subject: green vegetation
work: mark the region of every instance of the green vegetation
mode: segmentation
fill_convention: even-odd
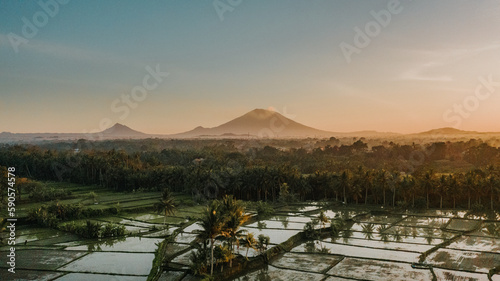
[[[259,218],[264,218],[269,216],[273,214],[274,213],[274,209],[271,204],[270,204],[267,202],[259,201],[254,204],[253,205],[253,206],[255,209]]]
[[[117,225],[110,223],[104,224],[104,225],[98,222],[93,222],[88,220],[83,224],[78,224],[73,221],[67,224],[60,226],[59,229],[65,231],[78,235],[85,238],[96,238],[119,237],[125,235],[125,226],[121,225]]]
[[[167,216],[174,214],[175,210],[175,203],[173,198],[169,190],[170,189],[165,188],[162,194],[162,197],[158,200],[160,201],[153,206],[153,207],[159,215],[160,213],[164,215],[164,225],[166,224],[166,220]]]
[[[240,245],[247,248],[245,256],[246,259],[248,259],[248,253],[249,249],[253,249],[255,250],[257,245],[257,241],[255,238],[253,233],[248,233],[244,238],[240,238]]]
[[[411,209],[468,209],[466,216],[497,219],[492,211],[500,209],[500,150],[480,140],[419,143],[396,143],[385,140],[350,139],[265,140],[122,140],[95,142],[50,142],[38,145],[4,145],[0,147],[0,162],[15,166],[18,179],[16,199],[19,206],[17,214],[41,225],[51,227],[86,238],[123,237],[126,229],[148,239],[169,236],[172,240],[177,233],[186,231],[183,242],[161,243],[152,268],[161,271],[164,261],[176,258],[183,265],[191,249],[191,272],[211,278],[219,278],[218,271],[231,274],[248,265],[271,261],[269,257],[284,249],[290,250],[307,237],[306,247],[314,248],[313,252],[326,253],[356,246],[347,243],[363,243],[375,257],[380,252],[372,250],[384,243],[398,242],[402,244],[411,239],[430,244],[438,239],[447,240],[446,226],[434,229],[430,221],[405,219],[405,223],[414,224],[415,230],[410,239],[409,228],[385,222],[355,220],[350,212],[354,209],[379,210],[381,206],[391,214],[424,213],[428,211]],[[242,225],[249,219],[244,206],[256,214],[251,225],[243,228],[259,230],[259,235],[242,231]],[[295,238],[269,250],[270,236],[274,243],[285,234]],[[297,206],[308,200],[317,202],[300,211]],[[2,210],[5,214],[6,193],[1,189]],[[170,257],[165,251],[180,248],[178,256]],[[493,233],[498,226],[493,224],[480,231]],[[259,258],[248,258],[251,249],[263,255]],[[332,219],[327,216],[333,208],[341,209]],[[178,230],[158,229],[162,224],[174,227]],[[299,213],[303,216],[296,222],[289,218]],[[274,214],[284,217],[282,222],[270,218]],[[320,240],[331,235],[335,243]],[[195,238],[193,232],[198,236],[188,249],[186,243]],[[161,272],[157,272],[150,276],[158,278]],[[311,218],[310,222],[303,221],[304,216]],[[0,165],[0,174],[7,170]],[[417,231],[421,223],[427,226]],[[280,231],[281,223],[286,230]],[[188,224],[191,230],[184,231]]]
[[[95,185],[94,190],[88,190],[89,194],[99,194],[99,203],[103,202],[103,194],[109,190],[141,192],[167,188],[172,191],[188,194],[198,203],[228,195],[232,195],[239,200],[288,203],[307,200],[334,200],[348,204],[371,204],[407,208],[471,208],[475,204],[491,209],[499,209],[500,189],[499,150],[485,142],[473,139],[466,141],[399,144],[385,140],[321,140],[264,140],[260,141],[240,140],[202,140],[198,141],[178,140],[122,140],[95,142],[87,141],[48,143],[37,146],[23,145],[3,145],[0,149],[0,162],[16,166],[19,176],[37,180],[61,180],[74,183]],[[74,195],[63,189],[44,188],[35,184],[18,189],[18,193],[30,194],[32,200],[50,200],[67,198]],[[80,149],[78,154],[73,152],[75,148]],[[5,202],[5,191],[1,197]],[[195,159],[205,159],[196,163]],[[90,200],[98,200],[93,195]]]
[[[191,257],[193,265],[193,270],[198,273],[203,273],[204,269],[208,268],[207,261],[210,268],[210,275],[213,275],[214,257],[217,263],[229,261],[231,268],[234,255],[234,245],[240,242],[239,238],[243,236],[243,231],[239,230],[240,226],[248,219],[241,201],[236,200],[231,196],[225,196],[221,201],[217,200],[213,200],[204,211],[199,222],[202,230],[198,231],[198,239],[200,243],[197,247],[198,251],[194,253]],[[225,243],[216,246],[215,243],[216,239],[220,239]],[[207,250],[207,240],[209,243],[209,250]]]
[[[113,214],[118,214],[118,207],[113,207],[102,209],[85,208],[80,204],[60,204],[56,202],[51,202],[53,203],[47,205],[43,205],[40,207],[29,210],[28,215],[28,220],[36,223],[42,226],[47,226],[57,228],[60,222],[71,220],[76,220],[86,218],[90,218]]]

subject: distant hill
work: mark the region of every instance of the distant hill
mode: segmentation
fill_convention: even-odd
[[[277,112],[263,109],[256,109],[219,126],[211,128],[198,127],[188,132],[172,135],[171,137],[185,138],[196,137],[216,137],[232,135],[240,136],[277,138],[288,137],[324,137],[336,135],[335,133],[317,129],[301,124],[290,119]]]
[[[193,130],[182,133],[170,135],[147,134],[133,129],[125,125],[117,123],[111,127],[100,132],[91,134],[77,133],[20,133],[0,132],[0,143],[22,143],[87,139],[95,140],[110,139],[134,139],[157,138],[305,138],[309,137],[326,138],[332,137],[343,138],[377,138],[398,139],[409,138],[426,139],[431,138],[454,139],[496,137],[500,139],[500,132],[487,132],[465,131],[450,127],[440,128],[413,134],[402,134],[387,132],[368,131],[346,132],[332,132],[316,129],[299,123],[288,118],[277,112],[263,109],[256,109],[218,126],[211,128],[197,127]]]
[[[119,139],[134,138],[132,139],[148,138],[152,136],[135,130],[134,130],[124,125],[118,123],[113,126],[101,132],[89,134],[79,133],[16,133],[4,132],[0,133],[0,143],[20,143],[27,142],[25,143],[33,142],[61,140],[67,140],[90,139],[94,140],[109,139]]]
[[[403,136],[403,134],[391,132],[381,132],[370,130],[367,130],[363,131],[359,131],[343,133],[337,133],[338,137],[355,137],[374,138],[383,138],[398,137]]]
[[[444,128],[440,128],[427,131],[415,134],[413,135],[468,135],[487,134],[485,133],[473,131],[465,131],[450,127],[446,127]]]
[[[127,126],[123,125],[119,123],[116,123],[115,125],[97,134],[99,134],[107,138],[111,138],[115,137],[120,138],[124,138],[128,137],[132,138],[143,137],[147,137],[148,135],[146,134],[132,129]]]

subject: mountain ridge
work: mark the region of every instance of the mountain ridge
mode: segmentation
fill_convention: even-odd
[[[493,134],[497,132],[487,132],[467,131],[458,129],[451,127],[443,127],[441,128],[433,129],[426,131],[418,133],[412,134],[413,135],[453,135],[474,134],[489,134],[487,133]]]
[[[166,138],[272,138],[343,137],[385,138],[394,137],[419,137],[440,136],[444,138],[475,136],[481,136],[489,134],[500,136],[500,132],[487,132],[467,131],[449,127],[444,127],[417,133],[404,134],[389,132],[380,132],[372,130],[367,130],[351,132],[331,132],[314,128],[297,122],[287,117],[276,111],[261,109],[255,109],[215,127],[207,128],[202,126],[198,126],[189,131],[173,134],[149,134],[138,131],[120,123],[116,123],[111,127],[99,132],[89,134],[77,133],[22,133],[0,132],[0,142],[59,140],[65,140],[88,139],[94,140],[107,139],[117,139]]]

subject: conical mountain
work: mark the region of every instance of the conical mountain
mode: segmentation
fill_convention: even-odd
[[[238,136],[265,137],[270,138],[293,137],[304,137],[327,136],[331,136],[335,133],[320,130],[303,125],[288,118],[277,112],[263,109],[255,109],[243,115],[228,122],[213,128],[208,128],[198,127],[193,130],[183,133],[175,135],[177,137],[197,137],[204,136],[208,137],[225,136],[233,135]]]
[[[101,132],[100,134],[106,137],[117,137],[121,138],[132,137],[134,138],[139,137],[145,137],[148,135],[147,134],[134,130],[126,126],[119,123],[116,123],[115,125]]]

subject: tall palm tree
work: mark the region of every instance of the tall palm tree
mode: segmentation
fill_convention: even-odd
[[[498,183],[499,183],[497,174],[493,166],[491,164],[487,169],[488,173],[488,177],[486,183],[489,188],[490,202],[490,209],[493,210],[494,208],[494,204],[493,206],[494,199],[493,201],[495,191],[498,192]]]
[[[432,169],[425,173],[422,179],[421,185],[425,191],[426,193],[426,208],[429,209],[429,204],[430,202],[429,195],[434,185],[434,173]]]
[[[341,189],[343,194],[344,202],[344,204],[347,204],[347,192],[350,187],[350,177],[349,172],[348,170],[344,170],[338,179],[338,182],[337,182],[339,189]]]
[[[239,243],[238,237],[239,237],[247,230],[239,230],[240,226],[244,223],[249,219],[249,215],[246,215],[244,208],[241,203],[242,202],[237,200],[232,196],[226,195],[222,200],[222,208],[223,216],[226,216],[225,222],[222,228],[221,234],[228,240],[229,247],[232,255],[234,251],[234,245]],[[232,267],[232,259],[230,259],[230,267]]]
[[[464,186],[467,191],[468,203],[468,208],[470,211],[471,207],[471,202],[472,192],[475,187],[477,183],[476,176],[474,172],[472,171],[470,171],[466,173],[464,181]]]
[[[225,222],[226,217],[223,214],[220,201],[214,199],[210,204],[205,210],[202,214],[199,223],[202,229],[199,233],[198,236],[202,238],[208,238],[210,242],[210,268],[211,266],[210,274],[213,275],[214,248],[214,244],[215,240],[222,232]]]
[[[386,198],[387,180],[387,172],[384,170],[382,170],[378,172],[377,179],[376,179],[378,187],[382,192],[383,196],[383,203],[384,207],[386,204]]]
[[[175,208],[176,210],[174,198],[172,196],[169,190],[170,189],[165,188],[162,194],[162,196],[159,200],[159,202],[154,205],[154,209],[160,214],[164,214],[164,226],[166,223],[166,217],[175,213]]]
[[[373,184],[372,171],[366,171],[363,178],[363,181],[362,181],[365,188],[365,200],[364,204],[366,205],[368,201],[368,190],[371,189]]]
[[[399,172],[395,171],[394,170],[391,174],[390,181],[391,188],[393,193],[392,200],[392,206],[395,207],[396,200],[396,196],[397,190],[402,179],[402,177]]]
[[[440,198],[440,209],[444,208],[443,207],[443,198],[447,192],[448,190],[448,178],[444,175],[442,175],[437,186],[437,193],[439,194]]]

